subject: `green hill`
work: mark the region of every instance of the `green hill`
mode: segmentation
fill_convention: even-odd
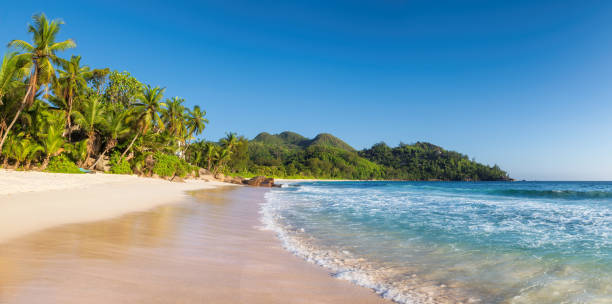
[[[259,134],[251,141],[269,145],[274,145],[288,147],[299,147],[303,149],[307,149],[311,146],[324,146],[337,148],[348,151],[355,151],[355,149],[340,139],[328,133],[324,133],[318,134],[314,139],[309,139],[297,133],[288,131],[285,131],[279,134],[272,134],[265,132]]]
[[[348,151],[355,151],[355,149],[340,139],[330,134],[326,133],[320,133],[315,138],[308,142],[308,147],[317,145],[322,146],[333,147]]]
[[[250,141],[246,141],[248,152],[244,154],[245,159],[237,163],[245,164],[240,168],[229,168],[235,172],[282,177],[303,177],[349,179],[378,179],[411,180],[488,181],[509,180],[507,173],[498,167],[481,164],[460,153],[446,150],[433,144],[425,142],[417,142],[411,145],[401,144],[396,147],[390,147],[383,143],[376,144],[369,148],[358,151],[340,139],[328,133],[322,133],[311,139],[294,132],[285,131],[279,134],[261,133]]]

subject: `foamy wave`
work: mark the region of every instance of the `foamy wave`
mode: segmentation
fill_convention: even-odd
[[[264,225],[263,229],[274,231],[285,249],[297,256],[309,262],[323,267],[331,271],[333,276],[373,290],[382,297],[399,303],[412,304],[453,303],[461,298],[474,303],[480,300],[473,298],[466,298],[457,294],[450,296],[450,292],[442,284],[438,285],[431,282],[422,282],[415,274],[401,281],[396,278],[406,274],[392,268],[382,268],[362,258],[355,258],[348,250],[335,250],[325,249],[314,244],[314,239],[303,233],[305,231],[286,225],[282,224],[282,217],[278,211],[284,207],[282,201],[272,192],[267,192],[266,201],[260,210],[261,220]]]

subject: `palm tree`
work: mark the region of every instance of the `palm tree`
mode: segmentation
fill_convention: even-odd
[[[214,143],[208,142],[207,142],[205,146],[205,150],[207,165],[207,170],[210,172],[212,165],[212,161],[214,160],[215,156],[216,153],[217,155],[217,147]]]
[[[118,139],[129,133],[130,129],[126,123],[126,119],[128,115],[128,112],[111,111],[106,115],[106,120],[103,125],[103,129],[108,136],[104,150],[98,158],[89,169],[93,169],[97,164],[105,155],[107,153],[117,145]]]
[[[187,110],[186,121],[186,127],[190,138],[193,134],[198,135],[204,130],[206,124],[210,123],[204,116],[206,115],[206,111],[201,110],[199,106],[195,105],[193,110]]]
[[[60,42],[55,41],[63,21],[59,20],[55,20],[49,21],[44,14],[33,15],[33,24],[28,25],[28,32],[32,33],[33,37],[33,45],[23,40],[13,40],[7,45],[24,51],[19,57],[27,58],[31,64],[30,75],[26,92],[20,105],[11,123],[6,129],[0,142],[0,152],[6,137],[24,108],[31,106],[34,101],[38,88],[38,84],[44,85],[48,84],[55,72],[52,63],[53,62],[57,63],[59,61],[56,52],[65,50],[76,46],[75,42],[71,39]]]
[[[51,157],[59,154],[63,151],[64,139],[62,135],[64,124],[64,117],[63,113],[56,111],[47,111],[49,112],[44,112],[45,120],[37,137],[41,140],[41,145],[45,154],[45,156],[41,168],[43,171],[47,166]]]
[[[232,152],[230,149],[224,148],[219,153],[218,151],[216,155],[217,161],[217,165],[215,168],[213,175],[216,176],[219,172],[225,166],[226,162],[230,159]]]
[[[3,58],[0,67],[0,105],[4,105],[2,99],[6,93],[13,89],[17,87],[23,86],[24,84],[21,80],[27,76],[30,61],[26,57],[22,56],[18,56],[18,52],[7,52]]]
[[[72,55],[70,60],[58,59],[62,70],[59,70],[59,77],[57,80],[57,84],[59,88],[59,93],[66,102],[67,131],[70,132],[71,126],[71,118],[70,116],[72,111],[75,94],[82,89],[87,87],[87,81],[91,79],[101,71],[96,70],[92,70],[87,66],[81,66],[80,64],[81,56],[76,56]]]
[[[24,56],[18,56],[16,52],[7,52],[3,58],[0,67],[0,138],[4,138],[4,132],[7,127],[6,120],[14,107],[12,104],[5,104],[3,101],[3,97],[10,92],[17,92],[16,89],[21,88],[25,86],[22,81],[27,74],[29,61]],[[0,144],[0,155],[2,146]]]
[[[42,147],[26,138],[20,138],[14,146],[12,150],[13,157],[16,161],[13,168],[17,169],[24,161],[28,161],[26,168],[30,167],[31,156],[37,152],[42,150]]]
[[[221,143],[224,148],[230,151],[233,151],[233,148],[237,145],[238,141],[238,137],[237,137],[236,133],[230,132],[231,133],[227,133],[225,138],[221,139]]]
[[[97,96],[92,96],[84,100],[81,111],[75,111],[73,114],[75,123],[79,125],[83,130],[87,132],[88,141],[87,142],[87,160],[93,154],[96,132],[96,128],[105,122],[104,109],[102,104]]]
[[[164,125],[159,113],[164,103],[161,102],[165,88],[154,87],[153,89],[149,84],[138,97],[138,103],[136,103],[131,113],[130,118],[137,130],[134,137],[122,154],[120,159],[122,160],[125,155],[131,148],[138,136],[145,134],[152,126],[156,126],[160,130],[164,130]]]
[[[166,130],[172,135],[179,136],[183,134],[185,130],[185,125],[183,121],[184,115],[186,108],[182,104],[185,100],[176,96],[171,99],[167,99],[165,103],[166,107],[161,109],[161,119],[165,122],[166,126]]]
[[[86,162],[87,158],[88,139],[87,139],[74,143],[70,144],[66,144],[65,146],[68,153],[73,159],[77,161],[77,166],[81,167]]]

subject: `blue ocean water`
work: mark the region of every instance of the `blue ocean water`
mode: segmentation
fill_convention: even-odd
[[[336,276],[373,289],[384,297],[403,303],[612,303],[612,183],[605,182],[308,182],[289,184],[282,188],[269,191],[262,209],[263,219],[268,228],[275,230],[287,249],[312,262],[329,268]]]

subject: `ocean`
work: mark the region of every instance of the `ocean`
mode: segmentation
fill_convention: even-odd
[[[398,182],[375,181],[371,182],[297,182],[267,192],[261,212],[265,228],[274,230],[286,249],[307,260],[325,267],[335,276],[372,289],[384,297],[403,303],[612,303],[612,182]]]

